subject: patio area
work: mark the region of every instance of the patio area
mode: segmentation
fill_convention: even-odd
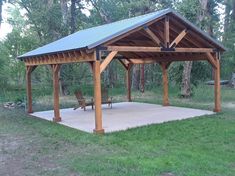
[[[164,106],[152,104],[132,102],[122,102],[113,104],[113,108],[111,109],[106,105],[102,105],[103,119],[103,127],[106,133],[118,131],[153,124],[158,124],[166,122],[191,118],[205,115],[209,115],[214,114],[214,112],[205,110],[168,106]],[[73,110],[73,108],[63,109],[60,110],[62,119],[62,121],[58,123],[73,128],[87,132],[92,133],[94,128],[95,123],[95,119],[94,117],[95,111],[88,106],[86,111],[81,109]],[[32,113],[31,115],[47,120],[52,121],[54,114],[54,110],[46,111]]]

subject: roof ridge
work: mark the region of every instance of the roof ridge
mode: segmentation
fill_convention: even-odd
[[[152,14],[162,13],[162,12],[171,10],[172,12],[172,9],[171,8],[168,8],[164,9],[152,12],[145,14],[132,17],[123,19],[116,21],[115,21],[108,23],[97,26],[95,26],[88,28],[83,29],[75,32],[71,34],[70,35],[80,32],[87,30],[93,29],[95,28],[99,28],[105,26],[111,25],[115,23],[116,23],[116,24],[121,22],[128,21],[135,19],[144,17],[154,15]]]
[[[175,16],[183,22],[188,26],[197,32],[203,37],[207,40],[213,43],[216,47],[218,47],[223,50],[225,50],[223,46],[215,40],[206,34],[205,32],[198,28],[184,17],[171,8],[168,8],[156,11],[142,15],[137,16],[113,22],[80,30],[74,33],[50,43],[43,46],[39,47],[20,56],[17,58],[23,58],[40,55],[67,51],[74,50],[78,50],[84,48],[91,49],[101,45],[108,41],[128,32],[134,29],[145,25],[152,21],[165,15],[171,14]]]

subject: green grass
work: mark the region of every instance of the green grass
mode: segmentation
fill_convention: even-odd
[[[162,175],[165,173],[171,173],[178,176],[233,176],[235,172],[235,90],[227,88],[222,88],[223,112],[214,115],[191,119],[147,126],[109,134],[101,136],[82,132],[50,122],[27,116],[21,109],[11,110],[0,108],[0,160],[3,161],[0,166],[0,175],[92,175],[112,176],[119,175]],[[178,98],[178,92],[170,89],[170,96],[171,104],[178,106],[183,106],[208,109],[213,109],[213,90],[207,87],[200,87],[195,90],[195,94],[191,99],[185,100]],[[148,91],[144,94],[134,92],[133,95],[136,101],[143,101],[153,103],[161,103],[161,90],[160,88],[153,92]],[[38,106],[47,100],[43,100],[36,104],[39,108],[44,109],[49,106],[51,102],[43,106]],[[63,106],[68,106],[72,104],[67,103],[64,99]],[[114,96],[117,100],[121,100],[123,97]]]

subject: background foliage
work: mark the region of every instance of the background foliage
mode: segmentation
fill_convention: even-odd
[[[0,42],[0,87],[6,92],[9,90],[20,90],[24,89],[25,81],[25,69],[23,63],[14,58],[19,55],[60,38],[82,29],[108,23],[122,19],[135,16],[170,7],[176,10],[192,22],[207,32],[213,37],[222,42],[229,49],[222,57],[222,66],[221,75],[223,79],[230,79],[231,74],[235,71],[235,22],[235,0],[168,0],[164,1],[160,0],[130,0],[126,1],[120,0],[62,0],[58,1],[52,0],[44,0],[40,1],[32,0],[10,0],[2,2],[11,4],[8,10],[9,17],[8,22],[13,28],[11,32]],[[75,89],[80,88],[84,90],[92,84],[91,70],[88,64],[69,64],[63,66],[60,74],[61,78],[61,94],[71,94]],[[102,76],[103,84],[110,87],[123,87],[125,74],[123,69],[115,60],[104,73]],[[33,80],[34,88],[40,90],[45,93],[51,93],[51,88],[52,84],[50,67],[38,67],[33,74]],[[192,87],[212,78],[212,70],[210,65],[204,62],[194,62],[191,72],[191,79]],[[161,85],[161,71],[158,65],[145,65],[145,80],[146,88],[150,89]],[[170,66],[169,75],[171,85],[180,87],[182,82],[184,63],[175,63]],[[140,74],[133,74],[133,84],[137,84],[133,88],[140,89]],[[138,65],[133,71],[139,73],[140,69]]]

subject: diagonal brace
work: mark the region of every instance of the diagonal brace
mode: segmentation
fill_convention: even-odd
[[[216,60],[215,59],[211,53],[207,52],[207,54],[206,52],[207,58],[209,62],[212,66],[213,68],[217,68]]]
[[[169,47],[172,48],[176,46],[184,37],[187,33],[187,29],[184,29],[174,40],[170,45]]]
[[[163,45],[158,37],[146,26],[144,28],[145,31],[151,38],[158,46],[163,46]]]
[[[101,64],[100,67],[100,73],[102,73],[105,69],[115,56],[116,55],[118,51],[113,51],[110,53],[109,54],[104,60]]]

